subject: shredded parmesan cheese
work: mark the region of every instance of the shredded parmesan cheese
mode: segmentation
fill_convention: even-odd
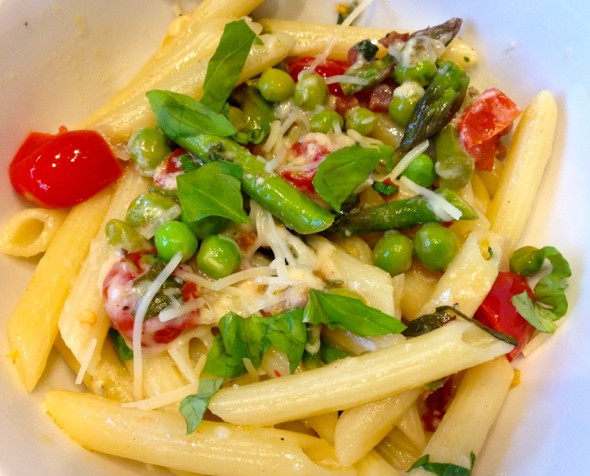
[[[415,193],[423,195],[429,202],[434,212],[439,219],[444,222],[445,221],[459,220],[462,216],[462,212],[443,197],[430,190],[415,183],[406,177],[401,177],[400,181],[409,189],[415,192]]]
[[[385,177],[395,181],[405,170],[409,166],[412,161],[420,155],[428,148],[429,144],[428,140],[426,140],[416,146],[407,153],[393,169],[387,177]]]
[[[192,383],[152,397],[131,402],[122,403],[122,406],[126,408],[137,408],[143,410],[152,410],[163,407],[167,405],[176,403],[188,396],[198,392],[198,382],[196,383]]]
[[[90,363],[94,354],[97,344],[97,338],[92,338],[82,360],[80,368],[76,378],[75,383],[77,385],[81,384],[88,369]]]

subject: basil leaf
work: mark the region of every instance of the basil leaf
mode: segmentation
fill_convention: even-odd
[[[225,116],[213,111],[201,102],[191,97],[170,91],[152,90],[146,94],[154,114],[158,123],[168,137],[174,141],[178,139],[194,136],[203,133],[225,137],[231,136],[236,133],[236,129]]]
[[[406,329],[401,333],[407,337],[416,337],[425,334],[442,326],[448,322],[455,319],[455,316],[445,311],[441,311],[431,314],[423,315],[409,322]]]
[[[348,357],[350,355],[345,351],[324,341],[322,341],[319,353],[320,355],[321,361],[325,364]]]
[[[376,148],[364,148],[357,145],[353,145],[335,151],[327,155],[319,165],[315,176],[312,182],[316,191],[334,210],[339,211],[343,202],[366,180],[370,172],[373,171],[383,156],[383,151]]]
[[[186,219],[190,222],[195,222],[209,216],[225,217],[237,223],[248,223],[248,217],[243,208],[243,199],[241,191],[241,179],[243,172],[239,164],[221,161],[206,164],[196,170],[177,176],[178,197]]]
[[[311,288],[309,298],[304,310],[303,321],[312,324],[324,324],[331,328],[337,328],[350,331],[360,336],[375,336],[401,332],[407,327],[399,320],[365,304],[361,300],[351,297],[326,293]]]
[[[471,476],[475,460],[475,454],[471,451],[471,467],[467,468],[449,463],[429,463],[429,455],[424,455],[415,462],[409,470],[417,468],[421,468],[434,474],[440,476]]]
[[[219,323],[219,333],[216,337],[205,364],[204,371],[213,375],[231,378],[242,375],[247,372],[242,361],[247,358],[255,367],[259,367],[263,356],[273,345],[288,356],[291,372],[295,371],[301,360],[305,346],[307,333],[303,318],[303,308],[295,308],[283,313],[268,318],[257,316],[245,318],[231,312],[222,317]]]
[[[187,424],[187,434],[192,433],[200,424],[203,418],[205,412],[210,402],[211,398],[219,389],[224,381],[220,378],[214,379],[205,378],[200,380],[199,385],[199,389],[197,394],[187,396],[180,402],[179,409]]]
[[[208,65],[201,102],[215,112],[221,112],[229,96],[236,85],[256,36],[243,19],[228,23],[225,27],[218,46]]]
[[[523,317],[540,332],[552,333],[557,329],[555,322],[566,314],[568,307],[568,303],[565,291],[569,285],[563,281],[571,276],[571,270],[568,262],[556,248],[548,246],[538,249],[530,245],[516,250],[510,258],[510,267],[511,271],[527,276],[531,276],[539,272],[547,259],[551,265],[551,271],[539,279],[533,290],[535,302],[525,293],[514,296],[511,301]]]
[[[121,334],[116,329],[111,327],[108,332],[109,337],[114,346],[118,356],[121,361],[128,361],[133,359],[133,352]]]

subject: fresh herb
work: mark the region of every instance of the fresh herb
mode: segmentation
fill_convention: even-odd
[[[429,455],[424,455],[415,462],[410,469],[421,468],[434,474],[440,476],[471,476],[476,457],[472,451],[470,456],[471,462],[471,466],[468,468],[449,463],[431,463],[429,460]]]
[[[199,389],[197,394],[186,396],[180,403],[179,410],[184,417],[187,424],[187,434],[192,433],[200,424],[212,397],[219,389],[223,382],[222,378],[211,379],[209,378],[202,378],[199,383]]]
[[[402,332],[406,327],[397,319],[365,304],[357,298],[327,293],[313,289],[310,289],[309,298],[304,310],[304,322],[312,324],[323,324],[331,328],[344,329],[361,336],[375,336]]]
[[[512,302],[520,314],[532,325],[541,332],[552,333],[557,329],[555,322],[566,314],[568,307],[568,303],[565,291],[569,285],[563,281],[571,276],[571,270],[568,262],[556,248],[548,246],[538,249],[530,245],[516,250],[510,258],[510,270],[528,277],[538,273],[547,259],[551,265],[551,271],[540,278],[533,290],[535,301],[530,298],[526,292],[513,296]]]
[[[225,116],[212,110],[201,102],[189,96],[169,91],[157,90],[151,90],[146,94],[157,121],[167,136],[174,141],[180,138],[190,137],[203,133],[226,137],[231,136],[237,132],[235,128]]]
[[[343,350],[327,342],[322,340],[319,354],[322,363],[327,364],[332,362],[338,360],[345,358],[349,356],[349,354]]]
[[[179,175],[177,179],[178,197],[187,220],[192,223],[210,216],[225,217],[237,223],[248,223],[248,217],[243,208],[243,199],[241,191],[241,179],[243,174],[242,167],[238,164],[221,161],[207,163],[194,171]]]
[[[116,329],[111,327],[108,332],[108,335],[115,348],[116,351],[121,361],[128,361],[133,359],[133,352],[131,348],[127,344],[123,337]]]
[[[244,20],[239,20],[228,23],[225,27],[218,46],[208,65],[201,99],[201,103],[216,112],[221,112],[226,102],[236,85],[256,36]]]
[[[375,45],[372,41],[368,39],[364,39],[354,45],[354,50],[366,61],[370,61],[374,59],[379,49],[377,45]]]
[[[392,184],[389,184],[385,182],[384,182],[377,181],[373,182],[372,187],[375,191],[384,196],[390,196],[398,192],[398,187]]]
[[[370,172],[374,170],[379,162],[388,152],[392,153],[392,149],[364,148],[357,145],[353,145],[328,154],[320,164],[313,180],[314,189],[321,197],[337,211],[340,211],[341,205],[367,178]]]

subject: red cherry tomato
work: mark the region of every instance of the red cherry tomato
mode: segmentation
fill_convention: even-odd
[[[84,201],[108,186],[122,175],[123,169],[104,138],[95,131],[85,130],[68,131],[62,128],[56,135],[33,132],[29,134],[15,155],[9,167],[9,175],[13,187],[18,194],[37,205],[49,208],[69,207]]]
[[[513,337],[518,340],[518,344],[508,355],[509,360],[512,360],[520,354],[523,348],[528,342],[534,330],[533,326],[521,316],[511,301],[512,297],[525,291],[534,300],[534,295],[525,278],[518,274],[510,272],[500,272],[495,282],[490,291],[479,308],[476,312],[474,317],[483,324],[497,331],[505,333]]]
[[[324,78],[344,74],[349,65],[347,62],[334,60],[326,59],[315,68],[315,72]],[[300,57],[287,62],[286,67],[287,71],[295,81],[298,81],[298,76],[301,71],[309,66],[315,59],[314,57]],[[329,92],[333,95],[338,96],[344,96],[339,84],[336,83],[328,85]]]
[[[476,166],[482,170],[491,170],[497,142],[501,135],[505,133],[514,120],[518,117],[521,111],[516,104],[498,89],[492,88],[486,90],[481,94],[465,109],[458,123],[459,136],[466,150],[474,157]]]

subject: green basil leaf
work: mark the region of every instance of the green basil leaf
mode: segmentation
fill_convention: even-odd
[[[199,385],[199,389],[197,394],[187,396],[180,402],[179,409],[185,419],[187,426],[187,434],[192,433],[200,424],[203,418],[205,412],[210,402],[211,398],[219,389],[224,381],[220,378],[214,379],[205,378],[200,380]]]
[[[554,313],[536,303],[530,298],[526,292],[513,296],[511,301],[518,311],[520,315],[539,331],[547,333],[554,333],[557,328],[555,323],[556,317]]]
[[[448,322],[455,319],[455,316],[445,311],[441,311],[431,314],[423,315],[409,322],[406,329],[401,333],[407,337],[416,337],[425,334],[442,326]]]
[[[345,351],[324,341],[322,341],[319,353],[320,355],[321,361],[325,364],[348,357],[350,355]]]
[[[340,211],[341,205],[367,178],[370,172],[374,170],[378,163],[383,157],[383,151],[376,148],[364,148],[357,145],[353,145],[335,151],[327,155],[318,167],[317,172],[312,182],[317,193],[336,211]]]
[[[276,348],[287,355],[291,373],[294,373],[302,358],[307,337],[307,333],[306,326],[303,321],[303,308],[294,308],[285,312],[272,317],[264,318],[253,317],[256,319],[262,319],[267,328],[266,333],[266,339]]]
[[[304,310],[303,321],[312,324],[323,324],[331,328],[337,328],[350,331],[360,336],[375,336],[401,332],[407,327],[399,320],[365,304],[361,300],[351,297],[326,293],[311,288],[309,298]]]
[[[188,222],[195,222],[209,216],[225,217],[237,223],[248,223],[248,217],[243,208],[243,199],[241,191],[241,179],[243,172],[239,164],[221,161],[206,164],[196,170],[177,176],[178,197],[185,216]]]
[[[424,455],[415,462],[410,469],[421,468],[438,476],[471,476],[475,460],[475,454],[471,451],[471,467],[467,468],[449,463],[429,463],[429,455]]]
[[[225,27],[218,46],[208,65],[201,102],[215,112],[221,112],[229,96],[236,85],[256,36],[243,19],[228,23]]]
[[[236,129],[224,115],[213,111],[201,102],[191,97],[178,93],[160,90],[152,90],[146,94],[157,121],[160,126],[167,136],[174,141],[178,139],[194,136],[203,133],[225,137],[229,137],[236,133]]]
[[[118,356],[121,361],[128,361],[133,359],[133,352],[131,348],[127,344],[127,343],[121,334],[115,329],[111,327],[108,332],[109,337],[114,346]]]

